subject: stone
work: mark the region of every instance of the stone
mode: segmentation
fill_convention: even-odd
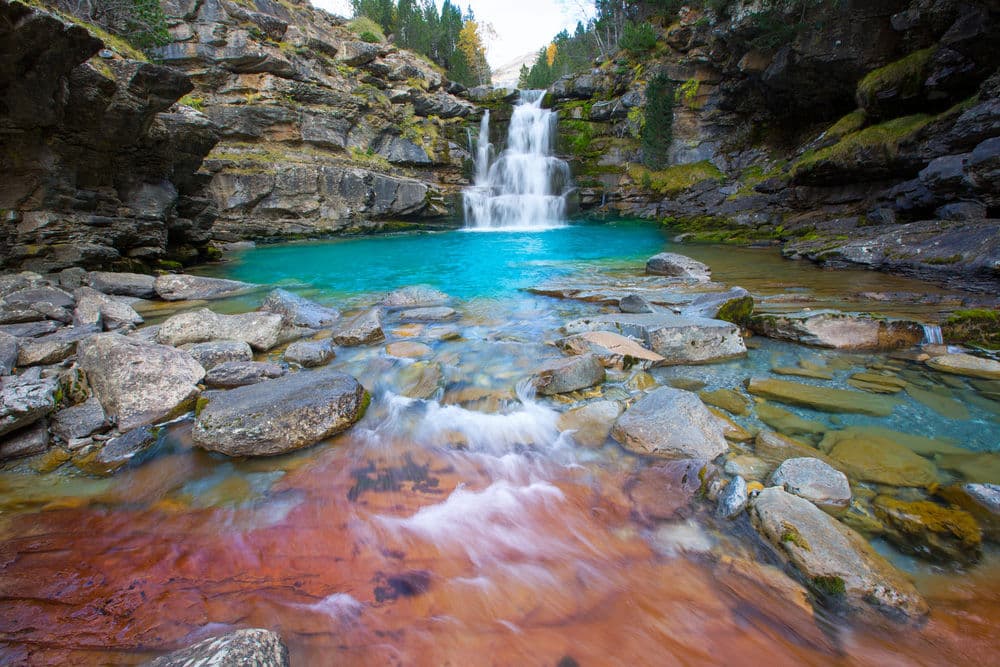
[[[448,320],[454,318],[457,314],[455,310],[449,307],[443,306],[437,306],[435,307],[423,307],[404,310],[399,315],[400,321],[425,322],[435,322]]]
[[[0,436],[28,426],[45,417],[55,409],[57,401],[55,395],[59,384],[55,379],[34,377],[27,374],[20,376],[8,376],[0,377]]]
[[[779,432],[791,436],[806,436],[819,435],[829,430],[829,426],[814,420],[807,420],[777,406],[764,402],[760,402],[755,407],[756,416],[764,423]]]
[[[248,385],[283,376],[288,371],[285,367],[279,364],[268,362],[240,361],[227,361],[212,367],[207,373],[204,379],[205,385],[210,388],[228,389]]]
[[[233,296],[251,291],[258,286],[243,282],[183,274],[167,274],[159,276],[155,279],[155,291],[157,296],[166,301],[218,299]]]
[[[870,372],[859,372],[851,375],[847,380],[848,384],[853,387],[874,393],[894,394],[898,393],[907,387],[907,382],[896,376]]]
[[[719,409],[714,407],[708,407],[709,411],[713,414],[722,427],[724,436],[729,442],[747,442],[753,439],[753,435],[729,417],[726,413]]]
[[[175,417],[190,409],[199,391],[197,386],[206,372],[187,352],[163,345],[141,341],[114,333],[102,333],[94,336],[81,343],[78,350],[78,364],[85,373],[92,389],[110,419],[123,431]]]
[[[982,532],[978,524],[971,514],[959,508],[942,506],[930,501],[908,502],[881,494],[872,503],[875,514],[883,522],[885,537],[904,551],[929,559],[951,563],[973,564],[982,557]]]
[[[822,380],[833,380],[833,372],[821,369],[805,368],[798,366],[791,367],[789,366],[776,366],[771,368],[771,372],[779,375],[799,377]]]
[[[879,318],[866,314],[854,314],[835,311],[810,311],[797,313],[755,315],[750,321],[750,326],[755,333],[769,337],[818,347],[838,349],[889,350],[915,346],[922,342],[924,337],[923,326],[917,322]]]
[[[20,338],[29,338],[42,336],[57,331],[62,325],[62,323],[50,320],[30,322],[0,325],[0,332]]]
[[[106,416],[100,401],[95,398],[91,398],[80,404],[66,408],[54,413],[51,419],[50,426],[53,434],[64,442],[90,436],[105,429],[107,422]]]
[[[757,435],[754,442],[754,452],[756,456],[770,465],[775,467],[785,460],[798,457],[817,458],[837,469],[841,469],[840,464],[832,460],[819,450],[809,445],[792,438],[768,431],[762,430]]]
[[[623,489],[632,503],[634,514],[645,521],[658,521],[681,517],[694,502],[702,486],[702,478],[707,475],[705,461],[694,459],[668,461],[656,461],[642,467],[626,481]]]
[[[827,452],[835,467],[846,473],[853,479],[893,486],[926,487],[939,482],[940,477],[934,464],[892,439],[867,433],[831,431],[827,433],[821,445]]]
[[[19,343],[17,337],[4,332],[0,332],[0,376],[6,375],[10,375],[17,364],[19,352]]]
[[[626,370],[634,368],[645,370],[655,366],[664,361],[662,356],[644,347],[632,339],[610,331],[591,331],[568,337],[557,342],[558,346],[565,351],[575,355],[591,353],[596,355],[605,367]]]
[[[294,363],[304,368],[311,368],[327,364],[334,358],[335,354],[332,344],[329,340],[308,340],[295,342],[288,346],[284,354],[284,361]]]
[[[981,527],[985,536],[994,541],[1000,540],[1000,485],[988,483],[967,483],[953,485],[938,489],[936,494],[952,504],[970,513],[977,521]]]
[[[93,335],[99,331],[96,327],[66,327],[48,335],[35,338],[24,339],[19,342],[18,367],[24,367],[55,364],[65,360],[74,354],[80,341]]]
[[[822,508],[841,509],[847,508],[852,496],[850,485],[845,475],[824,462],[814,457],[785,459],[770,477],[770,485],[782,487],[788,492],[805,499]]]
[[[407,366],[400,370],[395,382],[398,389],[398,393],[409,398],[422,399],[429,399],[436,395],[443,382],[444,373],[440,364],[426,361],[418,361]]]
[[[702,318],[689,318],[666,313],[646,314],[611,314],[582,318],[566,324],[563,328],[567,334],[576,334],[588,331],[609,331],[639,340],[646,347],[664,358],[663,365],[713,362],[739,357],[746,354],[746,347],[737,327],[732,323]]]
[[[326,369],[316,371],[300,371],[266,382],[241,387],[213,395],[196,418],[191,437],[197,446],[231,456],[259,456],[280,454],[307,447],[347,429],[362,417],[370,400],[367,393],[353,377]]]
[[[339,320],[341,314],[337,309],[324,306],[282,289],[275,289],[269,293],[261,305],[260,310],[278,314],[283,316],[287,324],[315,329],[327,327]]]
[[[542,395],[552,395],[570,392],[594,386],[604,382],[606,375],[605,370],[596,356],[592,354],[583,354],[548,362],[536,370],[533,376],[532,383],[538,393]]]
[[[736,415],[744,416],[749,414],[750,410],[750,400],[741,393],[731,389],[719,389],[712,391],[703,391],[698,394],[701,400],[709,405],[717,407]]]
[[[357,346],[371,344],[384,340],[385,336],[383,331],[380,311],[375,308],[365,311],[345,321],[341,321],[333,327],[332,339],[337,345],[348,346]]]
[[[95,475],[108,475],[143,457],[143,455],[157,444],[164,431],[159,427],[142,426],[112,438],[89,454],[74,459],[74,464],[83,471]]]
[[[636,453],[667,458],[695,458],[711,460],[729,450],[720,424],[694,393],[668,387],[662,387],[651,392],[638,401],[617,419],[612,429],[612,437],[626,448]]]
[[[664,252],[651,257],[646,263],[646,274],[675,277],[699,281],[709,281],[711,276],[711,271],[708,266],[689,257],[680,254]]]
[[[49,447],[49,434],[47,420],[41,419],[32,424],[18,430],[0,436],[0,461],[4,461],[32,456],[45,452]]]
[[[430,347],[422,343],[411,341],[398,341],[390,344],[386,346],[386,353],[390,356],[402,358],[417,358],[429,356],[432,352]]]
[[[747,290],[741,287],[735,287],[723,292],[714,292],[698,295],[682,309],[681,314],[690,317],[702,317],[721,320],[741,325],[749,322],[754,308],[754,300]]]
[[[733,478],[729,482],[718,497],[716,513],[719,517],[727,519],[734,519],[745,510],[749,499],[747,484],[743,477],[738,475]]]
[[[914,620],[924,617],[929,611],[927,604],[909,581],[871,547],[861,535],[824,512],[808,501],[776,487],[770,487],[760,492],[750,505],[751,520],[756,530],[797,568],[813,590],[827,596],[841,599],[854,609],[866,612],[871,606],[881,612]]]
[[[74,292],[76,303],[73,319],[75,326],[99,326],[106,330],[114,330],[134,326],[143,323],[143,318],[127,303],[121,300],[110,297],[90,287],[79,287]]]
[[[265,351],[274,347],[279,343],[283,326],[283,316],[271,313],[254,312],[235,315],[227,315],[217,314],[204,308],[173,315],[163,322],[157,335],[157,341],[165,345],[180,346],[185,344],[224,340],[245,342],[256,351]]]
[[[989,379],[1000,379],[1000,362],[962,353],[937,356],[927,360],[926,364],[933,369],[943,372],[970,377]]]
[[[760,482],[766,479],[774,467],[762,459],[746,454],[738,454],[727,458],[724,468],[725,474],[733,476],[739,476],[747,480]]]
[[[289,667],[290,663],[287,649],[277,634],[265,629],[244,629],[225,635],[204,640],[187,647],[160,657],[145,663],[144,667],[190,667],[211,665],[215,667],[239,667],[252,665],[256,667]]]
[[[253,351],[247,342],[234,340],[218,340],[208,342],[185,345],[182,349],[186,351],[207,371],[223,363],[231,361],[253,361]]]
[[[131,273],[119,273],[94,271],[86,274],[82,282],[97,291],[105,294],[149,299],[157,295],[155,285],[156,278],[150,275]]]
[[[560,431],[569,431],[573,441],[582,446],[595,448],[603,446],[608,440],[612,426],[622,412],[622,405],[616,401],[596,401],[574,409],[568,410],[560,415],[558,425]]]
[[[784,403],[832,413],[851,413],[882,417],[890,415],[898,402],[895,398],[876,396],[863,392],[816,386],[795,382],[774,379],[752,378],[747,381],[747,390],[754,395]]]
[[[619,304],[619,309],[624,313],[635,314],[646,313],[650,313],[654,312],[652,306],[640,295],[630,294],[620,299]]]
[[[439,306],[448,302],[450,298],[447,294],[428,285],[416,285],[401,288],[393,291],[384,296],[379,303],[386,308],[393,309],[425,307]]]

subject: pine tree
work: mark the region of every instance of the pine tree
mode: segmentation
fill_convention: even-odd
[[[651,169],[661,169],[669,164],[669,153],[672,140],[674,97],[674,85],[664,73],[658,73],[647,83],[644,122],[640,136],[644,165]]]

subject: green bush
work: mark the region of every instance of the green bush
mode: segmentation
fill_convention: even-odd
[[[376,35],[370,32],[366,31],[361,33],[359,37],[363,42],[370,43],[377,43],[381,41]]]
[[[373,20],[367,16],[359,16],[348,23],[348,27],[363,40],[367,42],[366,35],[373,37],[372,43],[385,41],[385,36],[381,26]]]
[[[624,26],[621,38],[619,42],[619,47],[633,54],[636,54],[651,50],[656,44],[656,34],[655,30],[651,24],[647,22],[638,23],[626,22]]]

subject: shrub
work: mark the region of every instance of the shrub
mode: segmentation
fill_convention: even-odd
[[[370,35],[375,38],[373,42],[380,42],[385,41],[385,35],[380,25],[367,16],[359,16],[348,23],[348,27],[364,41],[370,41],[365,38],[365,34]]]
[[[363,42],[370,43],[378,43],[381,41],[378,36],[368,31],[360,33],[359,37]]]
[[[636,23],[626,22],[619,43],[620,48],[629,52],[634,55],[640,53],[651,50],[656,44],[656,33],[652,25],[647,22]]]

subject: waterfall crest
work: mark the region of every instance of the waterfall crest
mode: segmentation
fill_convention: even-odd
[[[566,195],[572,185],[567,162],[551,155],[556,129],[556,113],[541,107],[544,90],[521,91],[519,103],[514,109],[509,128],[506,148],[494,160],[492,146],[489,142],[489,112],[485,113],[481,123],[476,156],[474,185],[463,191],[463,198],[466,228],[488,230],[538,229],[559,226],[563,223],[566,212]]]

